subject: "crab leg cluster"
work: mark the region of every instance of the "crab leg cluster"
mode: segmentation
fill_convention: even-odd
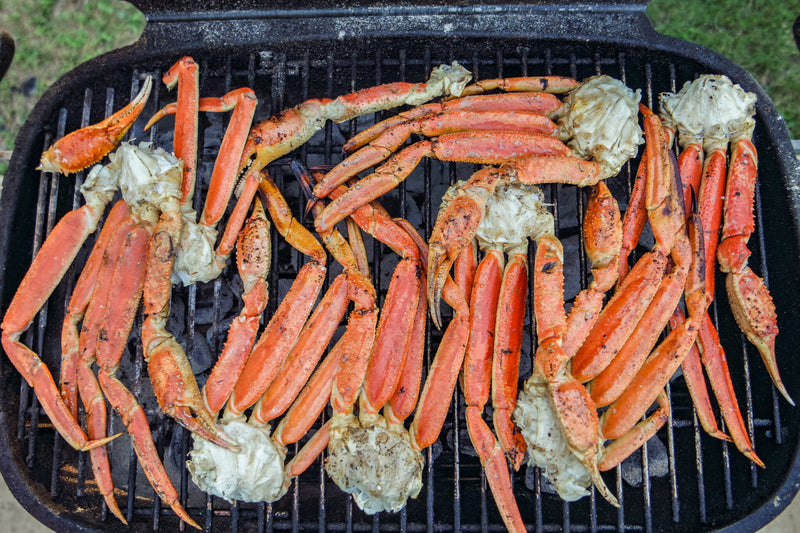
[[[640,95],[605,75],[582,81],[553,77],[493,79],[467,85],[470,74],[456,64],[436,67],[426,83],[390,83],[331,99],[310,100],[252,126],[258,100],[251,88],[236,89],[221,97],[199,98],[198,64],[184,56],[162,77],[168,89],[177,87],[177,100],[154,114],[145,129],[174,114],[173,152],[119,143],[145,107],[152,85],[150,77],[130,104],[106,120],[66,136],[42,156],[42,169],[70,174],[109,156],[110,164],[93,168],[82,188],[86,205],[65,215],[47,238],[2,320],[2,347],[34,390],[55,427],[75,449],[89,451],[96,482],[111,512],[126,522],[115,499],[108,452],[106,400],[120,414],[144,471],[159,497],[187,524],[199,527],[186,512],[155,448],[144,410],[116,375],[137,313],[143,307],[142,347],[159,408],[193,433],[194,447],[188,467],[199,488],[229,500],[274,501],[327,449],[326,472],[365,512],[398,511],[422,489],[423,451],[439,438],[460,375],[467,429],[507,529],[526,531],[513,491],[510,469],[518,470],[527,455],[567,501],[582,497],[592,485],[613,505],[620,505],[601,477],[655,435],[670,415],[666,384],[681,365],[704,428],[714,437],[732,440],[747,457],[761,466],[738,410],[725,358],[708,311],[714,292],[715,263],[726,273],[729,298],[738,325],[758,350],[776,387],[790,403],[775,361],[776,315],[766,285],[747,265],[757,161],[752,141],[753,98],[720,77],[701,77],[676,95],[662,95],[663,120],[639,103]],[[173,283],[209,282],[220,275],[235,248],[243,306],[201,391],[183,349],[167,327]],[[296,159],[289,164],[307,198],[317,237],[296,218],[266,167],[308,141],[324,124],[401,106],[406,110],[359,133],[343,145],[347,157],[325,172],[308,170]],[[394,219],[376,200],[407,178],[424,158],[482,166],[446,191],[428,242],[407,220]],[[61,392],[42,360],[19,340],[99,223],[118,190],[122,197],[111,208],[72,293],[62,328]],[[540,183],[590,187],[582,234],[593,280],[564,312],[564,252]],[[199,112],[230,112],[200,216],[194,208]],[[265,318],[272,250],[271,229],[308,258],[272,316]],[[399,258],[380,309],[361,232],[390,248]],[[646,144],[624,220],[604,179],[615,176],[642,144],[641,119]],[[518,391],[529,281],[537,342],[531,376]],[[444,335],[422,382],[427,314]],[[718,429],[704,385],[704,365],[731,437]],[[656,243],[631,266],[628,260],[648,222]],[[309,437],[288,463],[287,447]],[[86,433],[78,422],[79,397],[86,413]],[[674,135],[683,148],[677,161],[670,150]],[[327,406],[333,415],[309,436]],[[334,277],[328,267],[328,252],[342,270]],[[445,325],[440,308],[443,299],[453,311]],[[701,102],[712,110],[706,116],[686,103]],[[528,239],[535,241],[530,274]],[[492,421],[483,414],[491,401]]]

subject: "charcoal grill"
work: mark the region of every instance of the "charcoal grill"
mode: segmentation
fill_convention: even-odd
[[[384,5],[366,0],[342,6],[328,0],[307,1],[302,7],[280,0],[266,8],[255,0],[206,2],[205,11],[195,11],[195,2],[138,0],[132,2],[147,15],[147,27],[138,43],[97,58],[70,72],[47,91],[20,132],[5,180],[0,213],[0,295],[3,313],[41,242],[56,220],[80,202],[76,189],[83,176],[61,177],[35,171],[41,151],[66,132],[100,119],[130,100],[146,74],[160,75],[180,57],[191,54],[200,64],[202,95],[219,95],[241,85],[254,88],[259,98],[258,120],[312,97],[331,97],[384,82],[425,79],[433,66],[457,60],[479,78],[548,74],[584,77],[604,72],[642,90],[644,103],[657,108],[657,93],[676,90],[700,73],[722,73],[758,96],[755,141],[760,158],[752,264],[770,286],[779,314],[778,357],[789,393],[800,399],[800,365],[793,356],[800,341],[800,310],[795,297],[798,280],[798,168],[786,127],[762,88],[741,68],[707,49],[655,33],[647,19],[644,1],[597,1],[586,4],[473,2]],[[623,504],[616,510],[595,494],[568,505],[550,492],[537,470],[525,467],[513,477],[515,495],[530,531],[753,531],[770,521],[791,501],[800,483],[798,449],[800,418],[776,393],[757,354],[736,328],[723,290],[711,310],[726,349],[737,396],[758,454],[766,461],[766,469],[755,468],[732,445],[708,438],[700,429],[682,378],[674,379],[669,388],[673,416],[652,445],[604,478]],[[192,442],[187,432],[160,413],[151,393],[138,342],[132,338],[119,375],[145,406],[159,449],[189,512],[208,531],[330,530],[335,531],[501,531],[503,527],[463,424],[463,396],[455,400],[439,441],[427,451],[423,493],[398,514],[365,515],[326,478],[321,460],[300,476],[283,499],[273,504],[231,504],[198,491],[183,466]],[[31,391],[4,356],[0,361],[0,468],[14,496],[39,520],[58,531],[113,531],[121,528],[95,489],[86,455],[72,451],[52,430]],[[220,281],[174,290],[172,328],[181,336],[201,381],[219,348],[227,319],[238,311],[235,269],[228,268]],[[111,444],[117,498],[133,529],[171,531],[180,527],[176,517],[153,496],[124,435]],[[450,182],[470,175],[473,165],[426,163],[405,184],[382,200],[394,215],[406,217],[429,236],[441,195]],[[580,244],[580,221],[586,199],[574,187],[546,187],[565,249],[568,299],[586,285],[588,274]],[[91,242],[24,337],[56,375],[59,364],[59,335],[66,302]],[[328,126],[295,154],[310,164],[338,162],[342,139],[376,120],[380,115]],[[281,242],[274,251],[269,313],[274,310],[304,259]],[[226,117],[205,116],[201,121],[198,200],[204,192]],[[396,259],[378,243],[370,245],[373,273],[382,296]],[[304,200],[283,165],[269,168],[300,217]],[[140,120],[129,135],[171,147],[171,122],[165,121],[146,134]],[[609,184],[624,209],[637,163],[633,161]],[[175,98],[160,83],[142,117]],[[521,371],[526,378],[535,337],[529,319]],[[428,362],[439,341],[439,332],[429,327]],[[113,414],[110,431],[122,430],[121,421]]]

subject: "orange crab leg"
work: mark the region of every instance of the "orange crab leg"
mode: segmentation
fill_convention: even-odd
[[[292,402],[308,379],[346,311],[348,290],[347,275],[343,273],[335,279],[317,306],[305,325],[292,349],[283,362],[275,377],[260,399],[254,410],[255,421],[263,424],[279,416],[289,408]]]
[[[694,215],[688,224],[691,246],[692,264],[685,285],[685,299],[688,312],[688,319],[671,332],[647,359],[631,383],[615,402],[611,404],[601,417],[601,433],[605,438],[614,439],[619,438],[635,426],[649,407],[656,399],[664,386],[683,360],[696,339],[698,331],[705,315],[706,299],[704,284],[704,256],[701,223],[698,215]]]
[[[460,93],[464,96],[483,93],[487,91],[500,89],[501,90],[510,92],[515,91],[540,91],[557,94],[568,92],[578,87],[580,83],[574,79],[565,77],[551,76],[546,76],[542,77],[524,77],[481,80],[467,87]]]
[[[362,411],[376,414],[393,395],[401,378],[411,340],[409,333],[412,329],[418,308],[422,274],[417,246],[412,237],[397,224],[379,204],[373,203],[361,207],[352,214],[350,219],[363,230],[389,246],[402,258],[394,271],[379,319],[372,352],[369,357],[360,403]],[[292,168],[309,196],[314,179],[309,171],[298,161],[292,161]],[[341,185],[330,194],[334,199],[347,190]],[[315,201],[312,208],[316,216],[323,207]]]
[[[515,470],[519,470],[525,455],[526,445],[518,428],[511,419],[517,396],[519,369],[528,282],[527,255],[527,243],[519,250],[510,252],[503,276],[499,299],[493,351],[491,382],[492,389],[493,421],[500,443],[508,455]]]
[[[219,153],[210,180],[210,184],[201,219],[201,223],[208,226],[214,226],[222,218],[232,195],[237,176],[235,171],[245,145],[257,103],[257,99],[253,90],[249,88],[238,88],[220,97],[206,97],[198,99],[197,110],[204,112],[222,112],[233,111],[232,115],[219,148]],[[166,115],[177,114],[181,101],[169,104],[153,115],[145,126],[145,131]]]
[[[80,340],[75,334],[75,345],[70,347],[76,359],[80,356],[80,362],[76,364],[78,390],[87,414],[87,432],[91,439],[105,438],[107,423],[106,403],[100,385],[92,371],[92,365],[96,362],[97,342],[103,325],[113,280],[113,272],[118,263],[126,266],[122,248],[129,234],[133,235],[135,223],[131,218],[103,228],[105,243],[98,242],[101,257],[96,266],[90,291],[85,290],[89,279],[80,279],[73,294],[88,293],[81,315],[85,313]],[[89,451],[93,473],[99,489],[112,513],[127,524],[116,502],[107,449],[103,446]],[[139,301],[143,279],[143,268],[134,268],[128,279],[133,283],[122,287],[114,287],[118,300],[133,300],[135,306]],[[145,230],[140,235],[140,249],[145,243],[150,233]],[[130,324],[125,324],[125,317],[121,317],[125,335],[130,333]],[[124,201],[117,204],[125,206]],[[125,212],[124,208],[116,212]],[[139,253],[145,253],[142,248]]]
[[[244,306],[240,314],[231,324],[224,347],[206,382],[202,391],[205,403],[210,413],[217,414],[230,395],[251,351],[257,336],[261,316],[267,304],[267,283],[265,279],[270,267],[271,256],[270,237],[270,225],[266,218],[260,201],[256,200],[253,213],[240,236],[237,249],[237,266],[244,286],[243,295]]]
[[[692,346],[682,365],[683,374],[700,422],[705,431],[713,437],[725,440],[731,440],[728,436],[718,429],[703,375],[701,356],[697,345],[702,345],[704,334],[711,322],[705,320],[698,338],[698,343]],[[618,286],[628,273],[627,257],[636,245],[646,222],[646,214],[645,203],[646,159],[642,159],[636,178],[623,221],[623,241],[618,282]],[[703,158],[702,146],[694,143],[685,147],[678,158],[678,167],[683,187],[684,204],[687,214],[692,210],[694,192],[699,190],[702,176]],[[676,313],[670,319],[670,326],[673,330],[685,319],[677,308]],[[729,408],[722,411],[738,412],[738,407],[727,402]],[[721,392],[717,397],[719,404],[724,404]],[[704,351],[710,358],[712,352],[710,348]],[[597,400],[603,403],[603,399],[598,396]],[[733,419],[729,424],[737,423]],[[717,357],[725,357],[718,354]]]
[[[567,319],[567,326],[562,341],[562,349],[569,359],[573,356],[584,341],[601,311],[606,292],[612,288],[617,279],[623,236],[618,204],[603,181],[599,181],[591,190],[584,220],[584,240],[586,252],[592,269],[593,280],[587,289],[581,292],[575,299]]]
[[[265,194],[266,207],[278,232],[294,247],[313,259],[300,269],[287,295],[280,304],[252,351],[237,381],[227,406],[227,414],[238,415],[257,402],[274,378],[284,360],[297,341],[303,326],[312,310],[326,277],[326,255],[324,249],[311,233],[294,218],[288,205],[275,184],[267,175],[263,175],[259,187]]]
[[[85,451],[104,444],[112,439],[89,440],[61,396],[51,374],[39,357],[31,350],[20,342],[21,335],[30,325],[38,312],[43,306],[74,259],[88,235],[94,231],[106,204],[87,200],[87,204],[66,214],[55,226],[43,244],[22,281],[3,318],[2,327],[2,343],[4,351],[21,375],[33,389],[42,406],[56,429],[74,449]]]
[[[565,145],[555,138],[540,134],[512,132],[476,132],[468,131],[443,135],[433,140],[421,141],[406,148],[399,152],[383,165],[377,168],[374,173],[360,180],[358,186],[352,188],[328,204],[315,222],[318,231],[324,231],[351,214],[353,210],[375,199],[391,190],[414,170],[424,156],[444,161],[452,161],[485,164],[501,164],[515,158],[531,155],[566,156],[571,152]]]
[[[80,129],[61,138],[42,155],[40,169],[49,172],[59,172],[66,175],[82,170],[99,161],[117,146],[144,109],[152,88],[152,77],[148,76],[136,97],[126,106],[99,123]]]
[[[145,317],[142,328],[143,353],[148,365],[148,372],[156,398],[162,410],[192,432],[225,448],[232,448],[228,438],[217,426],[213,417],[207,410],[187,357],[178,342],[166,329],[171,293],[171,274],[175,256],[175,246],[179,240],[181,221],[180,207],[176,205],[163,210],[150,242],[147,255],[146,275],[143,300]]]
[[[735,319],[746,336],[757,348],[773,382],[779,391],[790,404],[794,404],[780,377],[775,356],[775,340],[778,330],[774,303],[762,279],[755,275],[746,263],[750,253],[746,246],[754,227],[753,202],[757,168],[757,157],[754,145],[748,138],[740,138],[733,143],[727,188],[725,195],[725,220],[722,231],[722,242],[717,254],[721,270],[728,273],[726,285]]]
[[[132,226],[133,222],[130,218],[131,213],[129,205],[123,201],[118,201],[109,213],[95,244],[76,283],[71,296],[62,328],[61,348],[62,352],[61,377],[61,395],[76,420],[78,416],[77,392],[77,377],[79,357],[79,337],[78,324],[83,320],[87,306],[89,305],[106,249],[112,241],[117,239],[117,227],[124,222]],[[122,235],[128,232],[126,228]]]
[[[668,420],[671,409],[666,393],[662,389],[657,397],[658,408],[644,420],[638,423],[626,433],[615,440],[605,447],[597,463],[598,471],[606,471],[618,465],[635,451],[643,447],[658,431]]]
[[[441,135],[467,131],[482,132],[513,131],[534,133],[548,135],[558,135],[558,126],[548,118],[540,114],[525,112],[510,113],[506,112],[497,112],[453,111],[451,112],[430,114],[403,122],[388,130],[354,153],[330,170],[315,188],[314,193],[317,198],[327,197],[335,187],[345,183],[348,179],[392,156],[406,141],[413,134],[423,135],[427,137],[437,137]]]
[[[684,288],[690,265],[685,263],[672,268],[665,276],[633,332],[606,367],[589,384],[588,389],[596,406],[603,407],[614,401],[629,385],[654,346],[656,346],[664,324],[668,322],[678,304]],[[689,242],[680,241],[675,245],[686,248],[685,256],[688,252]]]
[[[419,118],[426,115],[445,113],[456,111],[471,111],[475,112],[492,111],[503,111],[509,113],[524,112],[550,116],[564,104],[553,94],[540,92],[523,92],[519,93],[481,95],[470,96],[442,102],[425,104],[400,113],[376,124],[362,131],[343,144],[343,152],[350,153],[378,137],[386,131],[409,120]]]
[[[579,349],[572,360],[572,375],[583,383],[597,376],[610,362],[631,334],[654,296],[659,285],[670,253],[677,265],[687,260],[681,256],[686,247],[676,247],[675,243],[685,234],[683,228],[685,221],[679,177],[673,164],[667,153],[666,136],[659,118],[643,106],[640,106],[645,116],[647,181],[645,191],[645,199],[648,215],[656,242],[655,249],[640,259],[600,315],[585,342]],[[658,324],[648,324],[641,327],[654,327]],[[663,329],[665,322],[658,329]]]
[[[560,242],[552,236],[543,236],[538,240],[533,278],[536,297],[534,301],[534,312],[539,343],[534,358],[534,372],[530,379],[540,381],[551,397],[556,415],[571,450],[586,469],[599,492],[614,506],[619,506],[618,501],[606,486],[598,471],[596,462],[599,448],[599,421],[597,411],[587,390],[569,373],[569,359],[560,347],[566,324],[563,295],[563,249]]]
[[[183,161],[183,177],[181,187],[181,204],[190,204],[195,185],[197,153],[199,92],[198,64],[190,57],[186,56],[182,58],[171,67],[164,75],[162,80],[169,90],[177,85],[178,89],[177,93],[176,116],[174,130],[173,151],[176,156]]]
[[[499,409],[508,407],[508,395],[512,393],[506,383],[514,374],[505,364],[493,365],[493,353],[498,360],[508,340],[515,341],[503,334],[504,326],[497,322],[516,322],[514,309],[504,309],[501,295],[507,290],[520,289],[519,284],[512,282],[517,272],[524,269],[525,285],[527,285],[527,258],[525,253],[522,268],[512,267],[511,274],[503,275],[503,252],[496,249],[489,249],[478,267],[471,296],[471,309],[469,338],[463,368],[463,388],[467,405],[466,418],[470,438],[479,457],[499,511],[507,528],[511,531],[526,531],[514,497],[505,454],[510,453],[515,469],[519,468],[525,448],[524,441],[521,448],[512,440],[510,445],[502,446],[481,416],[492,389],[493,403]],[[507,414],[498,416],[495,410],[494,425],[499,434],[503,435],[502,429],[510,430],[514,426]],[[495,379],[501,380],[502,390],[495,393]],[[513,364],[514,356],[503,358],[506,363]],[[524,298],[510,298],[514,300],[522,300],[522,313],[524,316]],[[516,390],[516,378],[512,386]],[[506,293],[504,298],[509,299],[510,295]]]
[[[425,299],[426,284],[423,273],[418,297],[419,301],[413,325],[409,335],[406,358],[402,373],[392,396],[384,407],[384,416],[389,424],[401,425],[415,411],[420,393],[425,344],[425,334],[427,314],[427,307]]]
[[[113,296],[111,290],[95,292],[92,305],[105,308],[103,322],[94,333],[109,332],[105,335],[96,335],[96,358],[99,369],[98,375],[99,383],[109,402],[120,415],[129,431],[132,443],[145,473],[156,493],[169,505],[182,520],[199,529],[180,503],[178,494],[166,472],[156,450],[144,410],[130,392],[116,377],[118,366],[137,310],[145,279],[146,262],[141,259],[147,254],[150,231],[144,223],[127,235],[118,259],[113,266],[113,276],[109,278],[108,286],[114,289]],[[91,352],[84,352],[84,358],[91,356]],[[81,340],[90,332],[84,331]],[[91,310],[86,313],[88,320]],[[94,301],[96,297],[100,298],[99,302]]]

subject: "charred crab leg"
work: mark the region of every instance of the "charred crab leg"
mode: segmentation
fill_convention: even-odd
[[[420,118],[424,116],[448,113],[459,111],[484,112],[489,111],[513,113],[531,113],[546,116],[550,116],[562,107],[562,103],[554,94],[539,92],[521,92],[523,93],[494,94],[470,96],[447,101],[420,105],[409,110],[401,112],[362,131],[343,144],[343,152],[351,153],[379,137],[387,131],[408,121]]]
[[[280,305],[259,338],[239,375],[226,376],[234,385],[226,408],[227,416],[240,415],[249,407],[256,403],[270,385],[286,357],[298,340],[299,335],[313,308],[326,276],[326,253],[318,241],[294,218],[288,205],[275,184],[268,175],[260,175],[259,186],[264,195],[265,204],[276,229],[292,246],[311,258],[300,270],[289,292]]]
[[[559,130],[556,124],[548,118],[540,114],[527,112],[486,111],[482,112],[470,111],[451,111],[444,113],[427,114],[396,125],[373,140],[330,170],[314,190],[315,197],[321,198],[327,197],[333,189],[359,173],[385,160],[394,154],[406,141],[413,134],[435,137],[442,135],[466,131],[494,132],[499,131],[514,131],[556,136]]]
[[[757,348],[773,382],[779,391],[790,404],[794,405],[780,377],[775,356],[775,338],[778,332],[775,306],[763,280],[757,276],[746,263],[750,253],[747,242],[754,229],[753,202],[756,177],[757,157],[749,132],[738,139],[734,139],[725,198],[725,220],[722,230],[722,239],[717,255],[721,270],[727,273],[726,286],[737,323],[747,337]]]
[[[237,242],[237,261],[238,271],[242,279],[244,306],[240,314],[231,324],[224,347],[202,390],[205,404],[211,414],[217,414],[227,400],[235,384],[235,378],[240,375],[257,337],[261,316],[267,304],[268,290],[266,278],[271,263],[270,225],[265,215],[261,201],[256,199],[253,214],[248,220]]]

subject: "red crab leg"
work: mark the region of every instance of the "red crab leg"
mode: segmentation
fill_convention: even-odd
[[[690,350],[688,364],[684,365],[685,379],[697,408],[698,416],[703,426],[710,435],[729,440],[728,436],[718,430],[713,415],[702,375],[699,371],[700,361],[704,365],[723,417],[728,425],[732,440],[740,451],[757,464],[761,463],[752,448],[745,424],[737,403],[724,352],[712,321],[706,311],[695,347]],[[719,228],[722,216],[723,196],[725,184],[725,148],[717,148],[708,156],[703,167],[698,210],[704,227]],[[710,303],[714,293],[714,267],[719,231],[704,230],[706,272],[706,286],[707,302]],[[686,146],[678,162],[687,161],[681,171],[692,177],[701,175],[698,168],[701,157],[695,154],[701,150],[698,144]],[[684,318],[677,311],[671,322],[677,327]],[[695,366],[699,370],[693,373]]]
[[[406,148],[399,152],[388,161],[376,169],[374,173],[360,180],[358,186],[352,188],[330,203],[316,219],[315,224],[318,231],[324,231],[351,214],[353,210],[375,199],[391,190],[411,173],[424,156],[444,161],[453,161],[483,164],[501,164],[513,159],[529,155],[567,155],[571,152],[564,144],[554,138],[539,134],[511,132],[461,132],[443,135],[433,140],[421,141]]]
[[[430,114],[414,119],[410,119],[397,125],[385,132],[334,167],[314,189],[314,195],[318,198],[327,197],[334,188],[344,183],[350,178],[392,156],[406,141],[413,134],[423,135],[427,137],[437,137],[441,135],[467,131],[482,132],[513,131],[550,135],[558,135],[558,126],[547,117],[535,113],[521,112],[516,113],[500,112],[451,111],[453,112]]]
[[[676,264],[663,279],[636,327],[608,365],[590,383],[588,389],[596,406],[602,407],[611,403],[626,389],[649,354],[658,341],[664,326],[668,322],[680,300],[691,264],[691,253],[688,241],[682,240],[676,243],[676,248],[683,248],[682,257],[686,260],[681,264]]]
[[[361,207],[351,215],[351,219],[363,230],[389,246],[402,257],[393,274],[378,324],[361,396],[361,409],[373,414],[378,412],[394,393],[406,362],[411,331],[417,312],[422,274],[417,245],[407,233],[395,223],[380,205],[373,203]],[[298,161],[293,161],[292,169],[309,194],[315,178]],[[347,190],[341,185],[330,194],[334,199]],[[315,201],[313,209],[316,216],[323,207]]]
[[[311,374],[328,344],[346,311],[348,287],[347,274],[340,274],[333,282],[319,303],[303,328],[295,344],[254,409],[254,420],[259,423],[265,423],[281,415],[291,404]]]
[[[596,463],[599,445],[599,421],[597,411],[586,389],[569,373],[569,359],[560,347],[566,324],[563,295],[563,249],[560,242],[552,235],[540,237],[537,244],[533,281],[534,285],[534,313],[539,344],[534,357],[534,372],[530,379],[544,381],[565,438],[571,450],[585,467],[598,490],[613,506],[619,506],[618,501],[605,484],[598,471]]]
[[[119,263],[126,267],[126,257],[122,256],[123,246],[129,235],[134,235],[135,220],[128,218],[109,225],[104,227],[91,255],[96,256],[95,250],[99,251],[99,259],[94,269],[95,276],[81,277],[76,285],[72,303],[76,303],[75,294],[87,294],[80,311],[80,315],[84,317],[80,339],[75,331],[74,345],[69,347],[76,360],[77,384],[87,415],[87,432],[91,439],[105,438],[107,425],[106,401],[100,386],[92,370],[92,365],[96,362],[97,343],[104,321],[112,286],[114,269]],[[90,458],[95,479],[99,489],[112,513],[127,524],[116,502],[107,449],[103,446],[90,450]],[[133,283],[122,287],[115,287],[115,298],[122,300],[132,300],[138,306],[143,280],[143,268],[135,268],[144,263],[140,259],[128,279]],[[150,232],[141,231],[139,253],[144,254],[144,246]],[[109,218],[118,213],[127,211],[125,202],[118,202]],[[130,324],[125,324],[125,317],[121,317],[125,334],[130,333]]]
[[[754,229],[753,203],[755,184],[757,176],[757,157],[755,148],[748,138],[740,138],[733,143],[727,189],[725,195],[725,220],[722,231],[722,241],[717,255],[722,271],[728,273],[726,285],[735,319],[746,336],[757,348],[774,384],[789,403],[794,405],[780,377],[775,356],[775,340],[778,330],[774,303],[763,281],[746,265],[750,252],[747,248],[747,242]]]
[[[409,431],[414,449],[421,450],[433,444],[438,437],[447,414],[463,359],[469,335],[469,308],[463,295],[452,279],[448,278],[444,285],[442,295],[446,302],[454,309],[455,313],[442,338],[430,369],[418,402],[417,410]]]
[[[667,421],[671,412],[669,400],[666,394],[662,389],[657,397],[658,408],[644,420],[638,423],[626,433],[613,441],[603,449],[602,454],[597,463],[598,471],[606,471],[615,467],[637,450],[643,447],[658,431]]]
[[[526,112],[549,116],[562,107],[562,103],[554,94],[538,92],[522,92],[516,93],[481,95],[470,96],[442,102],[425,104],[400,113],[376,124],[364,130],[353,137],[343,145],[343,152],[350,153],[363,146],[379,136],[385,131],[409,120],[418,118],[430,114],[445,113],[455,111],[471,111],[475,112],[490,111],[501,111],[509,113]]]
[[[704,285],[703,245],[699,217],[695,214],[689,224],[689,239],[691,243],[692,264],[686,281],[684,294],[689,316],[685,322],[672,331],[647,359],[631,383],[615,402],[611,404],[601,417],[601,433],[605,438],[614,439],[621,437],[637,424],[650,405],[654,402],[669,379],[683,360],[696,339],[698,331],[705,315],[706,301]]]
[[[199,92],[198,65],[191,57],[186,56],[182,58],[171,67],[164,75],[162,79],[163,83],[170,89],[177,85],[178,89],[177,93],[176,116],[174,130],[173,151],[176,156],[183,161],[183,178],[181,188],[181,205],[190,203],[195,184],[197,153]]]
[[[417,405],[420,392],[425,345],[425,334],[427,315],[427,307],[425,299],[426,287],[424,274],[422,274],[421,284],[419,292],[419,302],[413,325],[409,335],[406,359],[400,379],[397,384],[393,395],[384,407],[384,416],[389,424],[400,425],[413,413]]]
[[[500,89],[501,90],[510,92],[515,91],[541,91],[558,94],[568,92],[578,87],[581,83],[571,78],[552,76],[547,76],[543,77],[524,77],[481,80],[467,87],[460,93],[464,96],[483,93],[487,91]]]
[[[701,330],[697,345],[692,346],[682,365],[684,378],[695,406],[698,417],[703,428],[711,436],[729,441],[728,435],[718,429],[703,375],[701,357],[698,347],[704,336]],[[618,286],[628,273],[627,257],[636,245],[646,222],[645,198],[644,198],[646,175],[646,159],[642,159],[636,178],[623,221],[623,243],[618,282]],[[691,144],[685,147],[678,158],[678,166],[683,187],[684,205],[687,213],[691,212],[694,201],[693,191],[699,191],[702,174],[703,153],[700,144]],[[682,315],[670,317],[670,326],[673,330],[684,319]],[[732,406],[728,411],[732,413],[738,411],[738,407]],[[706,330],[709,322],[704,320],[702,328]],[[722,396],[718,395],[718,402],[723,403]],[[705,351],[711,356],[711,349]]]
[[[270,267],[271,256],[270,235],[270,226],[265,216],[261,202],[256,200],[253,213],[239,237],[237,249],[237,261],[238,271],[242,279],[244,306],[239,316],[231,323],[224,347],[206,382],[202,391],[205,403],[210,413],[217,414],[230,395],[251,351],[257,336],[261,315],[266,307],[268,294],[266,278]]]
[[[169,478],[156,449],[145,413],[133,395],[116,377],[119,364],[137,310],[145,279],[146,256],[150,234],[147,224],[141,224],[127,236],[118,258],[113,267],[113,275],[107,284],[114,292],[108,289],[106,298],[102,298],[102,292],[95,291],[95,295],[101,297],[100,303],[105,309],[103,321],[97,333],[108,331],[108,335],[97,335],[97,358],[99,383],[109,402],[120,415],[129,432],[130,438],[145,473],[156,493],[183,520],[194,527],[200,529],[180,504],[179,495]],[[81,338],[86,336],[84,331]]]
[[[683,227],[685,223],[682,199],[682,190],[677,187],[680,181],[667,151],[665,134],[658,117],[641,105],[645,117],[647,180],[645,195],[648,215],[655,238],[656,244],[653,251],[642,256],[598,318],[589,335],[572,360],[572,375],[583,383],[593,378],[603,370],[630,336],[653,297],[660,283],[670,252],[675,254],[674,261],[679,264],[684,263],[679,253],[686,248],[676,248],[675,243],[685,234]],[[656,323],[640,327],[657,327]],[[665,322],[658,329],[663,329]]]
[[[584,244],[592,270],[593,282],[576,297],[567,319],[567,325],[562,341],[562,350],[570,359],[584,341],[601,311],[606,292],[612,288],[617,278],[622,242],[622,229],[618,204],[603,181],[599,181],[591,190],[584,220]]]
[[[493,350],[491,379],[493,414],[493,423],[501,445],[509,457],[515,470],[519,470],[525,455],[526,445],[521,433],[511,418],[516,403],[519,374],[519,369],[528,282],[527,255],[527,242],[520,249],[509,252],[509,258],[504,271],[499,298]],[[475,305],[484,305],[478,301],[470,308],[475,310]]]
[[[308,230],[294,218],[288,205],[275,184],[267,175],[263,175],[259,188],[265,193],[266,207],[277,230],[292,246],[312,258],[302,267],[287,295],[281,303],[254,347],[237,381],[227,406],[226,415],[238,415],[258,401],[277,373],[283,361],[296,342],[301,330],[313,308],[326,276],[326,255],[324,249]]]
[[[257,105],[257,99],[253,90],[249,88],[238,88],[221,97],[210,97],[200,98],[198,102],[198,111],[207,112],[222,112],[233,111],[219,148],[219,152],[210,181],[209,189],[200,219],[202,224],[214,227],[224,214],[232,195],[237,176],[235,169],[241,157]],[[178,113],[179,102],[169,104],[153,115],[145,127],[145,131],[166,115]]]
[[[73,448],[84,451],[104,444],[114,437],[94,441],[89,440],[61,396],[51,374],[39,357],[19,340],[23,332],[29,327],[37,313],[43,306],[74,259],[88,235],[94,231],[106,203],[87,200],[87,204],[66,214],[55,226],[43,244],[17,290],[3,318],[2,327],[2,344],[5,352],[17,370],[32,388],[55,428]]]
[[[615,290],[620,291],[620,285],[630,271],[628,260],[631,253],[636,247],[647,222],[647,216],[645,200],[645,191],[647,170],[646,165],[646,158],[642,158],[636,176],[622,222],[622,242],[618,266],[619,270]]]
[[[118,201],[109,213],[90,255],[76,283],[71,296],[62,328],[61,348],[62,352],[61,377],[61,395],[76,420],[78,416],[77,392],[77,376],[79,357],[79,339],[78,324],[83,320],[86,309],[89,304],[106,248],[116,237],[117,227],[126,220],[129,226],[133,224],[129,217],[131,213],[130,208],[126,202]],[[126,229],[123,234],[127,233]]]
[[[228,438],[217,426],[212,415],[208,412],[186,355],[176,339],[166,330],[171,292],[171,274],[175,256],[175,246],[178,241],[182,222],[179,206],[175,205],[163,210],[150,242],[147,257],[147,267],[143,300],[145,317],[142,328],[143,353],[148,365],[148,373],[158,402],[163,411],[192,432],[225,448],[232,448]]]
[[[525,285],[527,285],[527,258],[525,253],[522,268],[513,268],[507,282],[503,272],[503,252],[496,249],[489,249],[477,269],[470,303],[471,311],[468,343],[463,368],[463,388],[467,405],[465,416],[470,439],[480,459],[497,506],[506,527],[511,531],[526,531],[514,497],[505,454],[509,452],[515,469],[519,468],[525,450],[524,441],[521,448],[512,439],[511,446],[502,446],[484,420],[482,414],[491,392],[499,408],[509,400],[500,393],[511,394],[505,379],[516,373],[501,365],[493,365],[493,352],[497,358],[499,348],[503,345],[503,325],[498,324],[498,320],[515,322],[516,313],[500,303],[505,290],[520,289],[519,285],[511,282],[517,272],[524,269]],[[495,410],[495,427],[500,435],[502,429],[510,430],[514,426],[507,414],[499,416]],[[495,392],[495,378],[501,381],[502,391]],[[521,300],[524,316],[524,297],[514,299]],[[508,357],[505,361],[512,364],[514,357]],[[506,424],[498,427],[498,422]],[[528,293],[524,288],[522,294]]]
[[[152,77],[148,76],[136,97],[126,106],[99,123],[80,129],[61,138],[42,155],[40,169],[49,172],[59,172],[66,175],[79,171],[99,161],[117,146],[144,109],[152,88]]]

